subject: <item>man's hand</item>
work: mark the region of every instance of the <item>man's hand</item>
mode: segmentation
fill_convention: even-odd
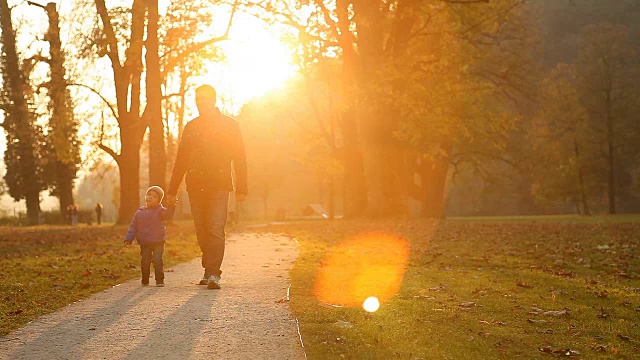
[[[239,202],[244,202],[246,200],[247,196],[247,194],[237,193],[236,194],[236,201]]]
[[[167,206],[171,207],[175,207],[177,203],[177,199],[176,195],[171,195],[167,194],[164,198],[164,199],[163,203]]]
[[[132,244],[132,240],[124,240],[124,244],[127,246],[131,245]]]

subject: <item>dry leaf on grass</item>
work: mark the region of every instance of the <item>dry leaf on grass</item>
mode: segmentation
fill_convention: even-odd
[[[549,346],[546,346],[539,349],[541,352],[549,354],[556,356],[575,356],[580,355],[580,352],[576,351],[577,350],[565,349],[554,349]]]

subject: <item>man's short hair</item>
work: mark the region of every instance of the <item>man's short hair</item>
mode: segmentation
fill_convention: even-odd
[[[197,88],[196,89],[196,98],[198,98],[207,101],[211,101],[215,104],[217,97],[216,91],[212,86],[208,85],[202,85]]]

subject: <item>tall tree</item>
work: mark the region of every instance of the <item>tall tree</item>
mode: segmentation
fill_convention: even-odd
[[[119,129],[120,151],[119,153],[103,143],[99,143],[99,147],[109,154],[117,163],[120,174],[120,205],[118,217],[118,223],[125,223],[129,221],[139,204],[139,195],[140,179],[139,175],[140,163],[140,147],[148,124],[148,120],[141,110],[143,105],[141,101],[142,72],[143,68],[142,59],[143,40],[146,10],[143,0],[134,0],[130,9],[130,35],[127,40],[128,45],[123,52],[122,48],[122,42],[117,38],[112,21],[112,16],[104,0],[95,0],[96,10],[102,25],[102,34],[104,38],[104,45],[102,49],[106,54],[111,62],[116,100],[116,108],[112,110],[114,116],[117,120]]]
[[[146,0],[148,15],[145,47],[146,73],[146,97],[147,105],[145,110],[149,123],[149,179],[150,185],[156,185],[164,187],[166,182],[167,160],[164,135],[165,135],[162,113],[162,79],[160,65],[158,30],[160,18],[159,17],[158,0]]]
[[[49,43],[49,57],[43,60],[49,64],[50,70],[50,79],[46,85],[50,100],[49,106],[51,113],[47,141],[52,149],[50,161],[54,172],[54,188],[52,193],[59,198],[60,212],[62,217],[66,216],[66,210],[69,205],[74,204],[73,190],[80,159],[80,152],[78,136],[78,123],[74,116],[72,99],[67,83],[65,64],[66,55],[63,49],[60,36],[59,17],[55,3],[49,3],[45,6],[29,1],[30,5],[41,7],[45,10],[49,21],[49,25],[45,38]]]
[[[24,199],[26,203],[28,223],[32,225],[38,224],[40,212],[40,201],[39,194],[45,187],[42,177],[43,170],[41,162],[41,157],[42,134],[36,126],[33,112],[29,109],[28,98],[30,91],[27,76],[21,67],[16,42],[15,31],[13,27],[11,10],[7,0],[0,0],[0,17],[1,41],[3,54],[0,63],[3,79],[3,84],[0,96],[0,103],[5,115],[5,119],[2,125],[7,135],[7,148],[5,152],[5,163],[7,171],[4,177],[9,189],[9,193],[16,201]]]

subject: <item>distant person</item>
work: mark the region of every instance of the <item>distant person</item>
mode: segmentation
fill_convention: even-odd
[[[161,203],[164,196],[164,192],[162,188],[158,186],[152,186],[146,191],[145,198],[145,205],[138,209],[134,215],[124,241],[125,245],[130,245],[135,238],[140,246],[141,264],[142,277],[141,282],[144,286],[149,285],[150,271],[151,262],[154,266],[156,286],[160,287],[164,286],[163,254],[166,236],[166,228],[164,221],[172,218],[175,211],[175,201],[167,203],[168,208],[165,208]]]
[[[73,225],[74,226],[78,224],[78,220],[79,216],[78,214],[79,210],[79,206],[77,204],[73,204],[70,208],[71,225]]]
[[[100,225],[101,223],[102,214],[103,206],[99,201],[96,205],[95,210],[96,214],[97,224]]]
[[[67,225],[68,224],[72,224],[72,221],[73,205],[71,204],[67,206],[65,210],[66,210]]]
[[[234,190],[232,178],[232,164],[235,171],[235,194],[238,202],[245,201],[247,194],[247,165],[244,145],[239,124],[233,119],[222,114],[216,106],[216,90],[207,84],[196,88],[195,101],[200,115],[186,124],[179,146],[169,187],[167,191],[169,202],[173,203],[179,187],[186,173],[186,185],[197,237],[202,254],[202,266],[205,272],[198,284],[205,285],[210,289],[220,289],[221,265],[223,260],[225,247],[225,228],[227,220],[229,193]]]

